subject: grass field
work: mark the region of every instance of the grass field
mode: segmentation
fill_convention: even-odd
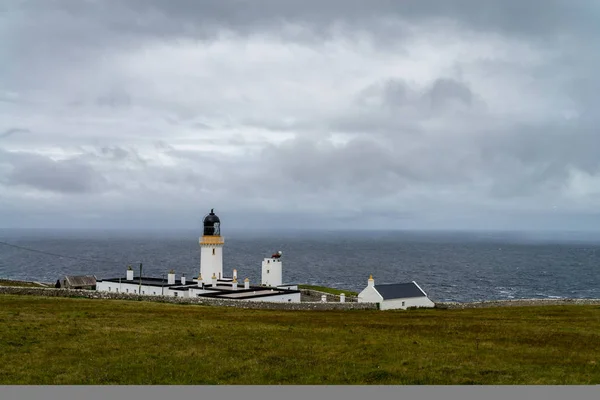
[[[454,310],[374,311],[287,311],[253,310],[131,301],[79,299],[0,295],[0,384],[596,384],[600,383],[600,306],[556,306]]]
[[[326,287],[321,286],[307,285],[302,284],[297,286],[300,289],[309,289],[326,293],[328,293],[336,295],[340,295],[341,293],[345,293],[347,297],[348,296],[357,296],[358,294],[359,293],[353,291],[347,290],[343,290]]]
[[[40,285],[32,282],[18,281],[2,279],[0,279],[0,286],[24,287],[45,287],[42,285]]]

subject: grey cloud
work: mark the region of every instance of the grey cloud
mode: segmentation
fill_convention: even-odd
[[[124,108],[128,107],[132,105],[132,100],[129,94],[114,90],[105,95],[101,96],[96,99],[96,103],[100,106],[115,108]]]
[[[28,133],[31,132],[27,129],[15,128],[10,128],[1,133],[0,134],[0,139],[2,138],[6,138],[12,135],[24,133]]]
[[[598,31],[597,20],[599,9],[597,2],[590,0],[583,0],[576,3],[558,0],[545,1],[543,5],[539,3],[510,0],[499,2],[491,0],[472,1],[468,0],[444,1],[402,1],[376,0],[368,3],[358,0],[342,0],[290,2],[270,0],[248,2],[215,0],[209,1],[177,0],[166,2],[155,0],[133,0],[127,1],[115,0],[96,3],[91,8],[89,3],[66,1],[58,4],[63,8],[67,5],[70,12],[76,15],[93,9],[95,14],[105,15],[115,10],[135,10],[137,14],[147,17],[129,23],[127,28],[143,30],[151,20],[158,23],[169,22],[163,29],[171,29],[175,22],[213,23],[225,25],[233,29],[242,29],[249,26],[261,26],[284,21],[297,22],[315,26],[332,24],[338,21],[353,22],[359,24],[373,17],[404,18],[419,21],[434,18],[453,19],[482,30],[496,29],[508,34],[555,34],[576,30],[580,32]],[[123,21],[113,23],[112,28],[124,27]],[[184,24],[181,29],[190,28]]]
[[[35,16],[36,26],[22,31],[19,41],[32,45],[29,50],[20,48],[19,52],[35,51],[50,56],[49,43],[61,43],[61,55],[76,59],[85,56],[85,52],[117,45],[124,46],[138,46],[145,39],[191,37],[214,40],[218,39],[221,30],[226,29],[245,35],[255,33],[272,32],[279,36],[286,34],[285,24],[297,24],[306,28],[316,41],[333,34],[336,29],[346,27],[346,35],[359,34],[375,34],[377,44],[393,44],[400,38],[409,34],[404,26],[389,21],[407,21],[417,24],[456,21],[461,26],[479,31],[498,32],[507,35],[536,38],[555,37],[562,35],[597,35],[600,31],[597,22],[600,12],[598,3],[592,0],[572,1],[548,0],[543,3],[508,0],[500,2],[491,0],[420,1],[400,1],[378,0],[367,3],[359,0],[342,0],[289,2],[273,0],[247,2],[215,0],[208,1],[176,0],[166,2],[161,0],[108,0],[100,2],[63,1],[34,1],[21,4],[21,12]],[[306,40],[307,32],[297,34],[289,33],[288,40]],[[27,39],[44,35],[41,43]]]
[[[199,208],[214,206],[249,214],[259,222],[266,215],[285,215],[288,221],[313,223],[324,216],[334,223],[351,224],[367,214],[378,217],[376,224],[434,224],[436,219],[450,225],[459,217],[472,222],[485,217],[504,223],[502,212],[518,214],[513,221],[555,199],[559,202],[569,183],[571,169],[599,176],[597,118],[600,58],[594,54],[599,30],[597,2],[456,1],[452,2],[354,1],[258,2],[129,0],[90,2],[66,1],[19,2],[18,9],[0,14],[0,36],[16,38],[0,48],[0,59],[11,60],[0,75],[1,96],[0,117],[11,128],[0,134],[14,151],[0,151],[0,189],[15,210],[37,209],[22,195],[24,186],[63,194],[78,214],[96,214],[115,225],[131,216],[137,224],[146,219],[184,221]],[[517,38],[534,55],[499,54],[500,60],[473,56],[468,63],[455,54],[443,71],[424,72],[418,84],[404,76],[437,49],[420,49],[421,32],[443,32],[447,26],[462,40],[485,38],[501,45]],[[226,63],[242,63],[265,54],[219,54],[231,48],[264,51],[254,34],[283,41],[280,47],[303,40],[303,51],[280,64],[273,54],[273,75],[269,61],[240,78],[227,73],[241,74]],[[186,43],[176,55],[184,63],[194,50],[189,39],[196,38],[199,52],[227,37],[227,46],[210,48],[218,66],[203,70],[202,59],[191,57],[193,68],[161,67],[152,45]],[[297,79],[310,85],[306,99],[288,101],[299,94],[282,90],[305,71],[288,72],[285,66],[301,65],[313,44],[324,68]],[[598,200],[593,193],[566,204],[563,216]],[[129,67],[112,62],[129,53],[148,58]],[[332,96],[329,77],[348,76],[349,82],[339,82],[342,95]],[[68,215],[69,207],[49,199],[43,206]],[[55,162],[41,153],[59,150],[72,157]],[[365,86],[353,96],[344,84],[359,86],[352,76]],[[405,63],[388,55],[393,53],[420,61]],[[193,80],[195,67],[203,77],[186,87],[188,76]],[[355,66],[362,53],[375,61]],[[508,91],[498,85],[509,85],[515,97],[500,98]],[[563,111],[577,116],[568,121],[559,117]],[[205,93],[201,82],[216,81]],[[16,127],[25,125],[32,130],[26,135]],[[408,50],[406,38],[419,39]],[[337,133],[346,143],[332,142]],[[280,144],[280,137],[296,137]],[[513,42],[501,51],[511,52]],[[245,84],[259,78],[255,86]]]
[[[420,88],[410,84],[399,78],[390,78],[383,81],[374,83],[359,91],[356,95],[352,109],[331,117],[326,123],[327,128],[336,132],[371,134],[379,133],[387,137],[402,137],[407,138],[417,136],[423,131],[422,122],[431,118],[438,118],[451,114],[454,118],[462,114],[467,117],[486,111],[487,106],[482,98],[471,90],[467,84],[451,78],[438,78],[427,87]]]
[[[47,157],[33,154],[11,153],[4,152],[3,154],[11,165],[11,171],[2,179],[6,185],[18,186],[23,185],[44,191],[48,191],[67,194],[89,193],[99,190],[105,183],[105,178],[87,164],[78,160],[55,161]]]
[[[429,95],[431,102],[431,107],[436,110],[448,106],[448,102],[457,101],[462,103],[465,105],[470,106],[473,100],[473,95],[470,89],[466,85],[451,79],[437,79],[430,90]]]

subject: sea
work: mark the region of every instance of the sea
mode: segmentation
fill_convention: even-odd
[[[370,274],[374,277],[375,285],[416,281],[432,300],[464,302],[501,299],[560,298],[600,298],[600,235],[582,234],[565,232],[560,234],[495,232],[353,231],[234,231],[224,233],[224,273],[229,276],[235,267],[239,278],[249,278],[251,283],[259,283],[262,259],[282,250],[284,283],[300,283],[326,286],[358,292],[366,286]],[[161,277],[173,268],[178,276],[195,277],[199,274],[199,231],[189,230],[144,231],[124,230],[103,230],[3,229],[0,234],[0,278],[44,282],[54,282],[66,275],[95,275],[98,279],[124,277],[128,264],[138,272],[141,264],[143,276]]]

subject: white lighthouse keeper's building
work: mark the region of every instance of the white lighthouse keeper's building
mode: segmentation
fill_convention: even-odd
[[[213,276],[218,280],[223,279],[223,250],[224,240],[220,233],[220,218],[214,213],[214,209],[211,209],[211,212],[205,216],[203,223],[204,227],[203,234],[199,240],[200,250],[200,274],[203,278],[205,284],[211,284]]]
[[[427,296],[427,295],[415,281],[404,283],[376,285],[371,274],[368,280],[367,287],[358,294],[358,302],[380,303],[379,304],[381,310],[398,309],[406,309],[410,307],[427,308],[435,307],[435,305]]]

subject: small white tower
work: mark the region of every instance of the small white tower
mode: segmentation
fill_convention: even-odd
[[[271,256],[270,258],[265,258],[262,263],[262,285],[275,287],[282,285],[282,265],[281,258],[282,252],[280,251]]]
[[[214,213],[214,209],[211,209],[211,212],[205,217],[203,222],[204,226],[203,236],[199,240],[201,250],[200,261],[200,274],[205,279],[210,279],[214,275],[219,279],[223,279],[223,250],[224,240],[220,233],[220,218]],[[208,280],[207,285],[213,281]]]
[[[127,272],[126,275],[126,280],[131,281],[134,279],[134,272],[131,266],[128,266]]]

